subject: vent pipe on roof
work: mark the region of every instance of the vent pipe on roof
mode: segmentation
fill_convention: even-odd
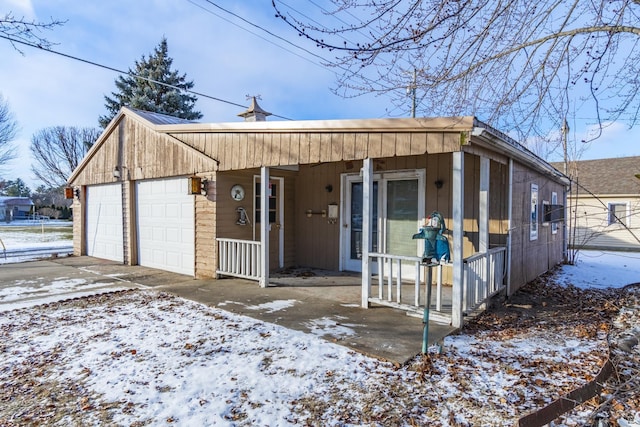
[[[245,122],[249,122],[266,121],[267,116],[272,114],[262,109],[258,104],[255,96],[253,95],[251,104],[249,108],[245,111],[237,115],[243,117]]]

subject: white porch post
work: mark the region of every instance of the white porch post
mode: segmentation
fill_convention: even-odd
[[[269,167],[261,167],[260,182],[260,243],[261,241],[260,250],[261,276],[259,281],[260,287],[267,287],[269,282],[269,214]]]
[[[490,170],[490,159],[485,157],[480,157],[479,204],[479,252],[487,254],[489,248],[489,192]],[[489,281],[491,275],[490,268],[490,259],[486,255],[484,273],[482,278],[483,282],[483,297],[488,297]]]
[[[489,248],[489,187],[490,165],[490,160],[485,157],[481,157],[480,161],[479,204],[479,252],[486,253]]]
[[[362,296],[361,305],[364,309],[369,307],[369,298],[371,290],[371,265],[369,256],[371,244],[371,231],[373,226],[372,222],[373,200],[373,172],[372,161],[369,157],[363,160],[362,172],[363,176],[363,204],[362,227]]]
[[[458,328],[462,327],[463,319],[464,277],[463,252],[463,238],[464,232],[463,228],[464,212],[464,152],[452,152],[453,162],[452,181],[453,203],[453,277],[452,300],[452,326]]]

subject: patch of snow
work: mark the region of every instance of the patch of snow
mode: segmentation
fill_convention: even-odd
[[[582,289],[594,288],[599,289],[623,287],[630,284],[640,282],[640,253],[634,252],[612,252],[589,250],[582,250],[578,252],[578,257],[575,265],[563,265],[559,273],[555,277],[559,284],[572,285]]]
[[[27,308],[32,308],[51,303],[63,301],[69,299],[73,299],[96,295],[127,290],[131,288],[127,287],[115,287],[105,288],[102,286],[94,289],[89,288],[85,291],[78,291],[67,293],[61,293],[44,296],[39,296],[36,298],[18,299],[10,300],[8,303],[0,302],[0,313],[15,310]]]
[[[246,306],[247,309],[256,311],[265,310],[266,313],[272,313],[278,311],[284,310],[291,307],[295,305],[299,301],[292,299],[287,300],[277,300],[270,302],[257,305],[250,305]]]
[[[309,332],[319,337],[330,336],[340,339],[347,336],[355,336],[356,332],[349,327],[356,325],[343,324],[330,317],[324,317],[319,319],[315,319],[303,324],[311,331]],[[339,319],[340,315],[335,317]]]

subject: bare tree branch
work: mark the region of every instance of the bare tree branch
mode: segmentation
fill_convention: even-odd
[[[50,18],[48,22],[29,21],[24,18],[16,18],[12,12],[8,12],[2,17],[0,17],[0,35],[11,43],[16,51],[23,53],[12,40],[17,40],[21,42],[27,42],[43,48],[51,48],[53,44],[43,36],[44,31],[51,30],[57,26],[63,25],[66,21],[61,21]]]
[[[92,128],[82,128],[57,126],[43,129],[32,136],[30,149],[35,162],[32,166],[32,170],[36,177],[51,187],[59,187],[64,185],[71,174],[100,135],[100,130]]]
[[[405,90],[415,69],[418,77],[416,90],[423,93],[418,109],[428,115],[476,115],[495,126],[522,139],[533,137],[549,138],[550,129],[558,129],[569,112],[580,110],[597,124],[621,119],[633,127],[640,116],[640,48],[640,0],[601,1],[587,2],[576,0],[543,0],[536,2],[521,0],[375,0],[332,0],[333,10],[310,19],[277,0],[272,0],[276,15],[301,35],[337,54],[333,64],[342,71],[333,91],[344,96],[355,96],[366,93],[390,93],[396,107],[408,112],[409,104]]]
[[[17,151],[13,141],[17,135],[17,123],[14,119],[12,113],[10,112],[8,104],[0,94],[0,168],[10,161],[16,158],[17,154]]]

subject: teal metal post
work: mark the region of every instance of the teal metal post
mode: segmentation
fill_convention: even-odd
[[[426,285],[427,289],[425,306],[423,316],[423,333],[422,354],[426,354],[428,351],[429,323],[429,316],[431,300],[432,274],[432,267],[436,265],[431,263],[425,265],[427,270],[426,279]]]

